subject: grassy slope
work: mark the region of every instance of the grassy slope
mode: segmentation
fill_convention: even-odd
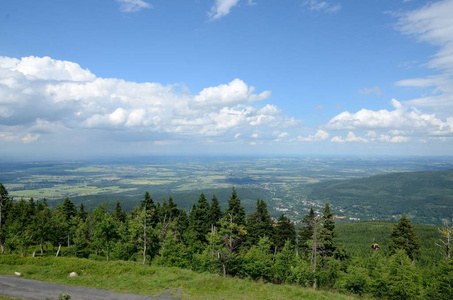
[[[175,293],[178,288],[182,288],[183,294],[178,297],[193,299],[355,299],[349,296],[290,285],[276,285],[235,278],[223,278],[217,275],[203,273],[201,274],[187,270],[175,268],[166,268],[154,266],[143,266],[133,262],[116,261],[107,263],[84,259],[47,257],[43,258],[25,258],[9,255],[0,255],[0,273],[9,275],[16,271],[21,272],[25,278],[40,280],[60,284],[106,289],[117,292],[125,292],[136,293],[154,296],[158,295],[167,289],[172,289]],[[74,270],[81,276],[74,278],[68,278],[68,274]]]
[[[406,214],[416,223],[440,224],[441,218],[450,218],[453,212],[453,170],[447,171],[396,173],[343,181],[332,181],[319,183],[312,186],[312,191],[309,197],[313,199],[325,201],[337,206],[345,207],[348,212],[357,212],[362,218],[392,219],[392,215]]]

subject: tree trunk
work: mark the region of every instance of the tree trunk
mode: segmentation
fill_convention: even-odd
[[[41,256],[43,256],[43,241],[41,238],[40,247]]]
[[[110,248],[108,244],[107,245],[107,262],[109,262],[110,258]]]
[[[2,242],[0,242],[1,255],[2,254],[4,254],[4,247]]]
[[[225,279],[226,275],[226,263],[222,263],[223,271],[223,276]]]
[[[60,252],[61,246],[61,245],[60,243],[57,251],[56,256],[57,258]]]

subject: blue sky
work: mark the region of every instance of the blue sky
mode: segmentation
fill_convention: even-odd
[[[352,1],[290,0],[286,1],[240,0],[134,0],[66,1],[0,0],[0,153],[5,157],[32,158],[86,158],[102,155],[193,154],[241,154],[418,155],[452,155],[453,141],[453,1]]]

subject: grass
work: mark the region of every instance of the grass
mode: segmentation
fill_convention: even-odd
[[[235,278],[224,278],[218,275],[205,273],[198,273],[188,270],[155,266],[145,266],[132,262],[116,261],[107,263],[85,259],[54,257],[35,258],[29,257],[21,257],[10,255],[0,255],[0,273],[9,275],[16,271],[21,273],[25,278],[45,281],[58,284],[104,289],[126,293],[135,293],[153,296],[159,295],[170,289],[174,294],[179,289],[183,293],[175,295],[187,299],[330,299],[355,299],[351,296],[325,291],[320,291],[293,285],[278,285]],[[77,272],[80,276],[69,279],[68,274],[73,271]]]

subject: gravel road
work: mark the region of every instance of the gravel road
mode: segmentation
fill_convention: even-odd
[[[179,298],[172,297],[169,292],[158,297],[154,297],[135,294],[124,294],[111,292],[106,290],[60,285],[12,276],[0,275],[0,295],[25,299],[39,300],[44,299],[57,299],[62,292],[70,295],[72,300],[95,300],[99,299],[124,300],[174,300]]]

